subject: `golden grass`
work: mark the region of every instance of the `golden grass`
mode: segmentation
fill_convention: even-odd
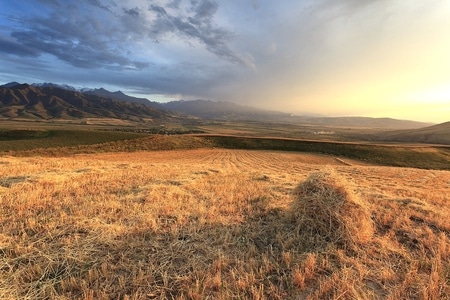
[[[350,183],[346,182],[338,175],[332,171],[314,173],[307,178],[307,180],[301,183],[294,192],[295,198],[291,210],[293,222],[297,222],[299,234],[310,241],[312,249],[320,249],[321,244],[329,244],[338,245],[347,248],[352,248],[356,247],[360,244],[366,244],[372,237],[374,230],[369,206],[351,190]]]
[[[360,165],[355,161],[349,166],[331,157],[308,154],[210,149],[199,150],[97,154],[80,155],[58,158],[28,157],[0,157],[0,299],[441,299],[450,298],[450,240],[450,172]]]

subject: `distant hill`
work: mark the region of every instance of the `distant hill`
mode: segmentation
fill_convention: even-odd
[[[379,138],[385,141],[406,142],[428,143],[435,144],[450,144],[450,121],[445,123],[439,124],[418,129],[410,130],[406,130],[386,132],[379,135]]]
[[[115,100],[95,95],[86,94],[76,91],[69,90],[51,86],[43,87],[32,86],[27,84],[18,84],[11,87],[0,87],[0,116],[6,118],[47,119],[70,119],[93,118],[110,118],[132,120],[173,120],[183,118],[178,114],[137,103]]]
[[[260,119],[263,120],[269,117],[275,118],[278,117],[288,117],[290,114],[279,112],[260,109],[248,106],[241,105],[230,102],[218,102],[207,100],[179,100],[161,104],[167,109],[202,118],[207,119],[238,120],[256,120]]]
[[[302,123],[314,125],[334,126],[345,127],[358,127],[378,129],[415,129],[429,126],[431,124],[427,123],[405,120],[401,120],[389,118],[382,118],[360,117],[297,117]]]
[[[172,110],[206,119],[227,120],[227,121],[238,120],[253,120],[262,121],[283,122],[301,124],[346,127],[358,127],[382,129],[414,129],[428,126],[431,124],[405,120],[400,120],[388,118],[348,117],[328,117],[306,116],[297,116],[287,113],[265,110],[233,103],[229,102],[217,102],[205,100],[198,100],[186,101],[182,100],[180,101],[174,101],[162,104],[166,108]]]

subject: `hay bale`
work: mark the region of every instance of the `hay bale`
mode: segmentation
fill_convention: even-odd
[[[370,240],[374,232],[374,227],[370,215],[369,206],[365,203],[353,192],[350,184],[346,182],[334,172],[320,172],[311,174],[307,179],[296,188],[295,193],[295,199],[292,206],[292,213],[293,221],[296,222],[298,230],[307,243],[314,247],[326,246],[332,243],[345,248],[352,248],[355,246],[366,243]]]

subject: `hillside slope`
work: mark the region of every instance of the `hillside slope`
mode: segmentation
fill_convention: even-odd
[[[382,140],[388,141],[403,142],[416,142],[420,143],[443,144],[450,144],[450,121],[445,123],[439,124],[423,128],[412,130],[408,130],[396,131],[384,133],[379,136]]]
[[[357,127],[379,129],[414,129],[426,127],[430,125],[429,123],[426,123],[408,120],[401,120],[390,118],[378,118],[366,117],[352,116],[350,117],[299,117],[303,123],[307,124],[316,125],[331,126],[346,127]]]
[[[0,87],[0,116],[6,118],[47,119],[70,119],[93,118],[111,118],[133,120],[138,120],[142,119],[151,120],[174,120],[182,117],[178,114],[173,113],[141,104],[110,99],[95,95],[89,95],[74,91],[53,87],[37,87],[26,84],[20,84],[10,88],[6,87]]]

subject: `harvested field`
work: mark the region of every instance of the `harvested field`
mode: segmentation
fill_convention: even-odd
[[[411,168],[380,167],[340,157],[293,152],[200,149],[179,151],[85,154],[58,158],[0,156],[0,299],[444,299],[450,297],[450,171],[420,170]],[[337,206],[332,215],[337,227],[321,226],[314,229],[310,222],[315,213],[324,213],[327,201]],[[321,173],[328,197],[342,197],[341,202],[333,202],[335,199],[319,202],[314,199],[320,196],[314,189],[304,187]],[[352,234],[360,226],[369,228],[370,234],[354,238]],[[302,209],[310,214],[307,221],[300,212]],[[315,229],[322,239],[311,238]],[[305,197],[308,198],[308,206],[303,206]]]

